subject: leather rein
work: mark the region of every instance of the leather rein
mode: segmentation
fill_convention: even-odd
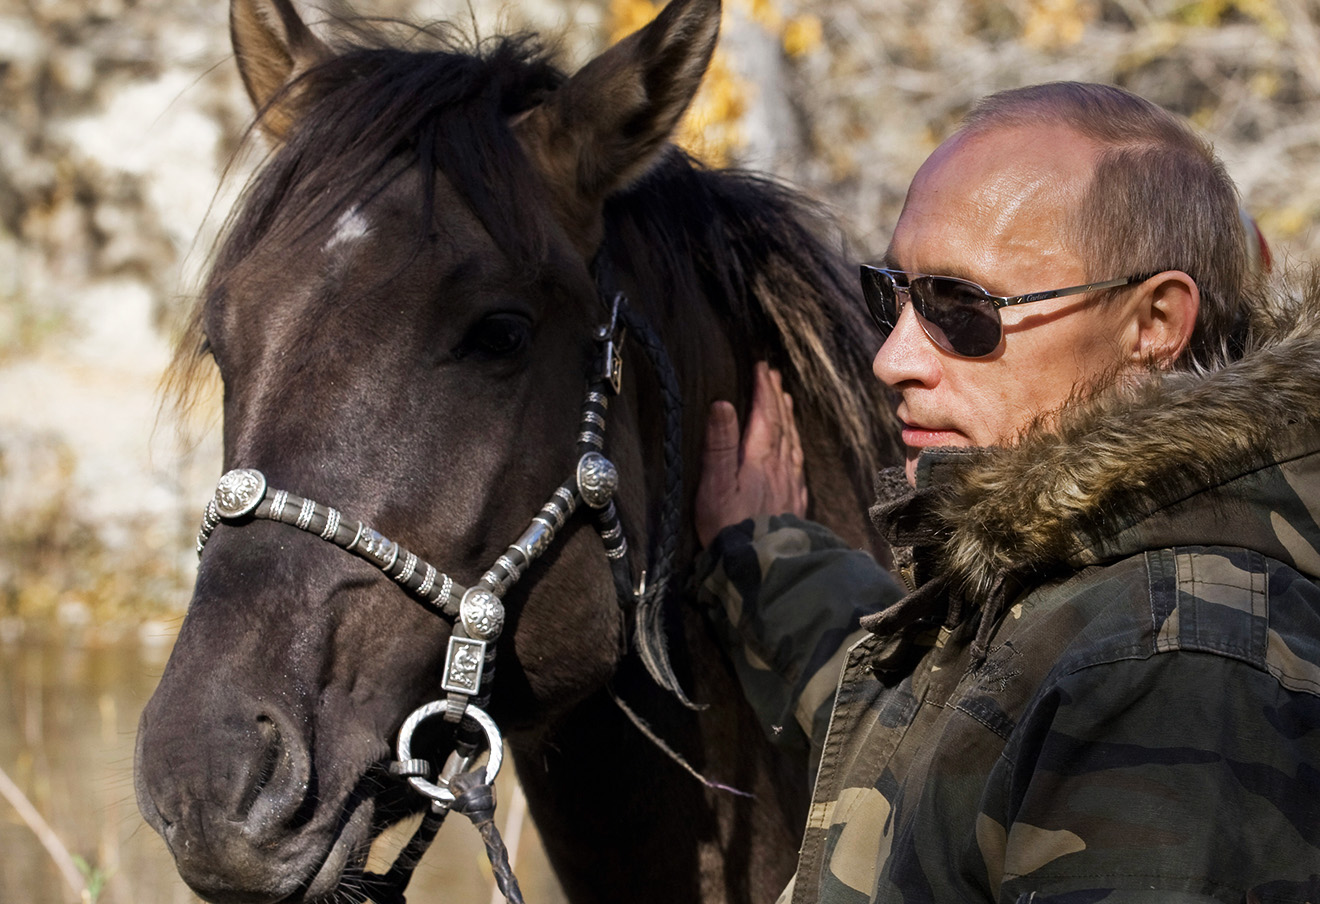
[[[198,558],[218,525],[242,526],[257,520],[279,521],[320,537],[379,568],[409,594],[453,625],[440,683],[447,696],[417,708],[402,722],[390,771],[431,801],[429,814],[386,873],[363,875],[363,894],[379,904],[401,904],[413,870],[451,808],[469,816],[482,833],[500,890],[511,904],[522,904],[521,894],[495,827],[493,784],[503,762],[502,735],[487,712],[497,645],[505,620],[503,598],[533,562],[549,549],[568,521],[583,507],[590,513],[610,564],[619,604],[633,622],[635,647],[652,678],[691,708],[669,662],[660,621],[677,545],[681,504],[681,401],[672,365],[660,338],[629,309],[623,292],[616,292],[608,304],[611,319],[593,332],[599,353],[581,406],[575,471],[554,490],[525,530],[471,587],[460,586],[452,577],[361,521],[349,521],[336,509],[270,486],[260,470],[241,468],[223,474],[206,508],[197,541]],[[627,558],[628,543],[615,505],[620,474],[603,452],[609,400],[621,391],[623,342],[630,330],[648,356],[660,380],[666,418],[664,507],[647,566],[635,584]],[[412,737],[419,724],[438,715],[454,729],[454,749],[441,769],[413,753]],[[483,748],[489,752],[484,768],[472,769]],[[645,733],[648,729],[616,698],[621,708]]]

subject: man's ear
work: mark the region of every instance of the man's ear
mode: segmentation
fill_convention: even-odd
[[[1194,279],[1185,272],[1172,270],[1159,273],[1142,283],[1138,288],[1138,305],[1134,312],[1135,342],[1132,352],[1134,363],[1166,369],[1171,368],[1189,344],[1197,323],[1200,305],[1199,289]]]

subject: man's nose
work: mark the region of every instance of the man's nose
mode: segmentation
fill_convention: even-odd
[[[873,362],[873,372],[880,381],[892,387],[913,381],[925,385],[932,385],[938,381],[941,356],[937,348],[924,331],[911,304],[906,303],[902,293],[899,297],[900,310],[896,325],[879,350]]]

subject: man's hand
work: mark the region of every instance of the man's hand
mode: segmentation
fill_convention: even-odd
[[[704,548],[722,528],[751,517],[789,512],[803,517],[809,497],[803,474],[803,454],[793,415],[792,397],[783,391],[780,374],[764,363],[756,364],[754,392],[745,434],[740,437],[736,411],[729,401],[715,401],[709,412],[703,454],[703,467],[695,504],[697,537]]]

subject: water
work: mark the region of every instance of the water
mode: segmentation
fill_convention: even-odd
[[[99,904],[195,904],[199,901],[178,877],[166,848],[138,814],[132,783],[133,745],[139,713],[155,686],[169,653],[169,642],[84,645],[23,640],[0,642],[0,767],[58,836],[60,846],[106,877]],[[479,838],[468,822],[457,815],[447,822],[418,870],[409,892],[410,904],[488,904],[492,899],[493,882]],[[19,812],[0,796],[0,904],[71,904],[81,900]],[[548,867],[533,825],[524,819],[515,868],[528,904],[562,904],[564,899]],[[506,821],[516,808],[516,781],[511,770],[505,770],[496,785],[501,809],[496,819],[507,839],[517,834]]]

